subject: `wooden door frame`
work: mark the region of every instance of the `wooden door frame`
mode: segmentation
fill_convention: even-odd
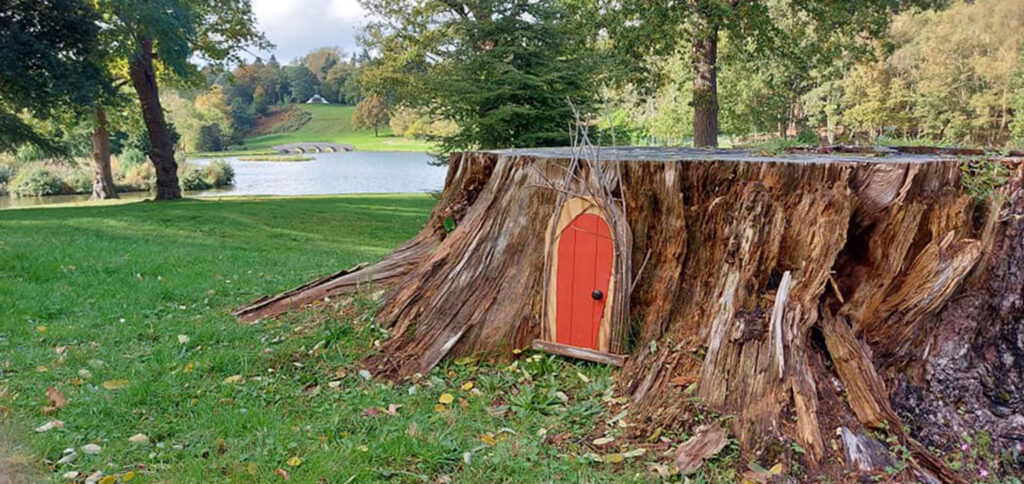
[[[545,236],[547,250],[545,256],[548,260],[547,289],[545,309],[545,323],[542,327],[542,340],[556,343],[557,325],[557,296],[558,246],[563,231],[579,216],[589,214],[597,215],[609,229],[613,246],[611,268],[611,273],[598,333],[597,351],[608,352],[610,347],[612,308],[614,299],[616,263],[618,244],[607,217],[592,197],[576,197],[566,201],[552,218]]]

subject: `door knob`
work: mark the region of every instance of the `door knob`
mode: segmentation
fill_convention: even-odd
[[[591,295],[594,300],[600,300],[602,299],[604,295],[602,291],[598,290],[594,290]]]

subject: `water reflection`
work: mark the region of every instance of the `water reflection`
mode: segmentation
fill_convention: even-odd
[[[240,161],[236,158],[224,158],[235,170],[235,185],[227,188],[185,193],[193,197],[259,195],[317,195],[355,193],[399,193],[422,192],[442,189],[447,169],[431,165],[432,157],[423,153],[376,152],[315,153],[314,160],[303,162],[258,162]],[[63,195],[57,196],[20,198],[0,197],[0,208],[22,207],[60,203],[78,203],[88,201],[89,195]],[[152,198],[151,193],[119,193],[122,199],[137,200]],[[189,160],[191,164],[202,165],[212,160]]]

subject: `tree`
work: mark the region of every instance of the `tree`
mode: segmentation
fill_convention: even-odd
[[[299,63],[307,67],[317,78],[318,82],[324,82],[327,78],[330,71],[333,67],[343,62],[345,55],[344,51],[337,47],[321,47],[311,51],[299,59]]]
[[[359,81],[364,92],[387,96],[398,104],[427,109],[433,116],[453,121],[459,128],[455,134],[441,137],[441,149],[445,152],[475,147],[488,148],[566,144],[569,140],[568,129],[573,118],[572,103],[582,112],[589,112],[594,103],[597,90],[595,84],[596,60],[589,55],[593,31],[578,21],[570,5],[563,1],[527,2],[515,0],[416,1],[408,0],[364,0],[363,5],[381,21],[372,22],[365,30],[366,44],[380,53],[380,59],[364,66]]]
[[[26,114],[38,120],[68,118],[67,113],[87,111],[103,94],[107,81],[99,63],[99,17],[86,1],[78,0],[8,0],[0,14],[0,38],[4,39],[0,55],[0,151],[15,151],[22,143],[30,143],[51,154],[59,154],[63,151],[61,147],[49,140],[23,119]]]
[[[138,97],[150,143],[149,155],[156,169],[156,200],[181,198],[177,174],[177,164],[174,158],[174,144],[159,95],[157,71],[181,79],[194,79],[200,77],[191,60],[198,58],[215,63],[237,58],[238,51],[246,47],[267,48],[270,44],[255,28],[255,21],[249,0],[161,0],[153,1],[131,0],[98,0],[96,3],[114,47],[111,54],[127,63],[127,74]]]
[[[630,66],[627,71],[646,68],[634,61],[652,53],[670,54],[683,47],[689,50],[693,75],[692,92],[694,145],[698,147],[714,147],[718,145],[719,125],[718,70],[719,38],[727,34],[731,41],[748,44],[756,51],[784,50],[785,37],[779,35],[778,24],[782,18],[803,18],[814,23],[816,29],[852,38],[859,35],[879,37],[885,34],[891,14],[905,9],[933,7],[944,4],[945,0],[892,0],[884,2],[837,2],[826,0],[762,0],[750,1],[728,0],[695,0],[691,2],[677,2],[670,0],[624,0],[610,5],[607,25],[622,59]],[[825,51],[826,57],[835,54]]]
[[[375,136],[379,136],[379,129],[388,125],[389,119],[389,106],[386,98],[379,95],[372,95],[359,102],[354,111],[351,120],[352,126],[357,129],[373,129]]]
[[[284,75],[288,84],[292,103],[303,103],[315,94],[318,83],[316,76],[309,68],[304,65],[291,65],[284,68]]]

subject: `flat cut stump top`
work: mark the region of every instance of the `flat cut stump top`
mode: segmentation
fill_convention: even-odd
[[[676,147],[595,147],[592,151],[566,147],[489,150],[484,152],[515,156],[527,156],[546,159],[571,159],[576,155],[582,159],[590,159],[596,155],[599,161],[643,161],[662,162],[711,161],[808,164],[813,163],[919,163],[956,160],[965,157],[986,155],[985,151],[972,149],[920,147],[861,147],[827,146],[812,148],[798,148],[776,153],[753,149],[703,149]],[[1024,152],[1011,152],[1008,157],[1024,157]],[[1004,158],[1000,154],[995,158]]]

